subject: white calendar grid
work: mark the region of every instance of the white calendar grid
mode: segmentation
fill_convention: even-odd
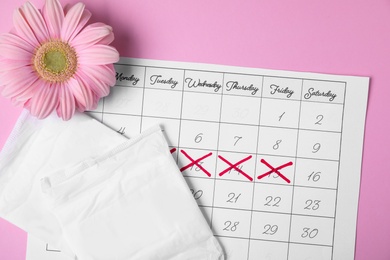
[[[163,127],[172,153],[198,204],[214,233],[221,243],[228,259],[289,259],[333,259],[333,255],[339,175],[339,164],[342,141],[344,108],[347,85],[347,81],[315,79],[228,71],[168,66],[140,65],[125,62],[116,64],[117,83],[109,97],[104,98],[95,111],[89,111],[90,115],[130,138],[158,122]]]

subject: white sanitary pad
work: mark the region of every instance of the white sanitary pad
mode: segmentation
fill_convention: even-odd
[[[86,159],[78,165],[62,170],[42,179],[42,189],[47,194],[51,209],[58,218],[61,223],[64,235],[72,250],[82,260],[104,260],[108,259],[123,260],[135,259],[149,260],[223,259],[223,253],[191,194],[186,183],[172,157],[160,128],[155,127],[126,142],[97,158]]]
[[[36,237],[66,252],[66,246],[62,242],[62,233],[60,225],[57,219],[49,210],[44,201],[44,195],[41,190],[40,179],[55,171],[78,163],[86,159],[95,157],[99,154],[118,145],[127,139],[87,115],[78,113],[69,121],[65,122],[54,115],[44,120],[38,120],[31,116],[25,109],[20,116],[0,155],[0,216]]]
[[[84,114],[77,114],[69,121],[65,122],[55,116],[39,121],[24,110],[0,155],[0,216],[50,245],[80,260],[99,259],[119,260],[138,259],[223,259],[222,251],[201,213],[173,159],[160,129],[154,128],[133,139],[129,140]]]

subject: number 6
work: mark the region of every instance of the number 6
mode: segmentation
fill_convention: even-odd
[[[199,133],[195,138],[195,140],[194,138],[195,143],[200,143],[202,141],[203,137],[202,138],[203,134],[204,133]]]

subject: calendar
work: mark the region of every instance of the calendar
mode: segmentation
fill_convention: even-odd
[[[160,124],[168,142],[173,156],[204,216],[222,247],[228,260],[260,259],[279,260],[346,260],[354,258],[354,251],[363,139],[369,78],[283,71],[191,63],[184,63],[123,58],[115,65],[117,82],[110,95],[101,100],[97,109],[87,113],[129,139],[156,124]]]

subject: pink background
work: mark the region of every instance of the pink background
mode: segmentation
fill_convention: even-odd
[[[390,158],[390,83],[390,0],[338,0],[320,1],[316,0],[274,1],[257,0],[251,1],[228,1],[224,0],[212,1],[199,0],[195,1],[171,0],[167,1],[103,0],[84,0],[88,8],[93,14],[92,20],[104,22],[113,26],[116,36],[115,45],[122,56],[131,57],[220,64],[275,69],[369,76],[371,80],[364,149],[356,244],[356,259],[361,259],[390,260],[390,173],[386,163]],[[26,233],[0,218],[0,259],[8,259],[17,260],[25,258],[26,242]],[[2,147],[14,124],[21,110],[12,106],[8,100],[0,96],[0,148]],[[0,17],[0,33],[6,32],[12,27],[12,10],[25,1],[19,0],[1,0]],[[31,0],[37,6],[41,6],[44,0]],[[76,3],[78,0],[63,0],[62,3]]]

